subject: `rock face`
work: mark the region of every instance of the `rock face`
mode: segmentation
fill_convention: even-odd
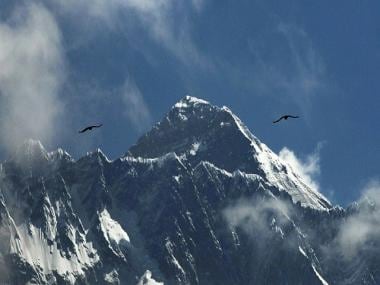
[[[193,97],[186,97],[172,107],[168,114],[135,144],[124,156],[111,162],[99,149],[76,161],[62,149],[48,153],[38,141],[26,141],[12,157],[0,165],[0,284],[264,284],[380,284],[378,240],[370,241],[373,250],[356,252],[354,256],[345,256],[340,247],[341,229],[347,219],[371,208],[358,203],[346,210],[332,206],[327,199],[304,183],[298,174],[266,146],[258,140],[227,107],[220,108]]]

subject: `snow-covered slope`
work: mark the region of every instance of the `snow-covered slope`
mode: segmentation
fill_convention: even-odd
[[[173,106],[169,113],[134,145],[124,157],[112,161],[99,149],[77,160],[61,149],[49,153],[38,141],[28,140],[6,161],[0,165],[0,283],[13,284],[240,284],[380,284],[379,257],[366,251],[353,260],[341,259],[341,251],[336,251],[341,225],[362,210],[360,204],[347,210],[332,206],[328,200],[305,184],[295,171],[255,137],[229,109],[216,107],[205,101],[192,97],[186,97]]]
[[[145,135],[129,150],[133,156],[146,157],[154,157],[161,156],[173,150],[183,161],[189,161],[193,166],[200,161],[208,161],[228,171],[240,170],[249,173],[255,173],[260,175],[280,190],[287,191],[291,196],[294,202],[299,202],[304,206],[322,210],[331,208],[330,202],[321,194],[310,188],[288,164],[283,161],[264,144],[255,137],[241,121],[241,120],[226,107],[220,108],[212,105],[208,102],[194,97],[187,96],[175,104],[171,110],[163,120],[154,126],[152,130]]]

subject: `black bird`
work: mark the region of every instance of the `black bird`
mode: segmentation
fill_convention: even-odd
[[[94,125],[88,126],[85,128],[79,131],[79,133],[83,133],[89,130],[92,130],[94,128],[99,128],[104,124],[100,124],[98,125]]]
[[[273,123],[277,123],[283,119],[286,120],[289,118],[299,118],[299,116],[285,115],[282,116],[278,119],[274,121],[273,122]]]

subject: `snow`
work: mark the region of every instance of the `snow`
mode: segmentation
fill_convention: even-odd
[[[183,121],[187,121],[188,119],[184,114],[180,113],[178,114],[180,115],[178,115],[181,120]]]
[[[220,125],[220,127],[224,127],[227,126],[227,127],[231,125],[229,122],[221,122]]]
[[[99,214],[100,226],[105,238],[108,242],[113,242],[117,244],[117,245],[121,244],[130,243],[130,239],[128,235],[123,229],[118,222],[112,219],[107,209],[105,209]]]
[[[302,255],[304,255],[307,259],[308,257],[304,250],[299,246],[299,250]]]
[[[300,202],[302,206],[305,206],[320,210],[327,210],[328,200],[320,193],[314,190],[301,179],[287,163],[283,161],[264,144],[257,139],[242,122],[228,107],[224,106],[220,109],[230,114],[236,126],[242,134],[250,143],[253,148],[254,156],[259,163],[261,168],[264,172],[267,179],[272,185],[276,186],[279,190],[286,191],[291,195],[294,202]]]
[[[152,274],[150,270],[146,270],[144,274],[140,279],[138,283],[135,285],[163,285],[164,283],[162,282],[158,282],[152,278]]]
[[[177,176],[173,176],[173,177],[178,184],[180,184],[180,177],[182,176],[178,175]]]
[[[233,238],[234,244],[235,247],[239,247],[240,246],[240,242],[238,234],[233,230],[231,232]]]
[[[189,96],[187,96],[181,100],[174,105],[174,108],[178,108],[182,109],[183,108],[187,108],[195,105],[202,104],[210,104],[209,102],[195,97]]]
[[[121,161],[125,161],[134,163],[153,164],[157,164],[158,167],[162,167],[168,159],[169,160],[177,160],[180,162],[181,162],[179,157],[173,152],[170,152],[168,153],[158,157],[152,158],[134,157],[128,156],[121,158]]]
[[[180,101],[181,102],[177,102],[174,106],[176,108],[187,108],[189,106],[186,102]]]
[[[278,226],[275,218],[273,218],[271,224],[271,225],[274,229],[276,233],[278,233],[281,237],[283,240],[285,236],[283,231],[282,231],[281,227]]]
[[[64,276],[70,284],[74,284],[77,276],[84,276],[84,269],[95,266],[93,265],[98,262],[99,258],[91,243],[81,242],[74,242],[74,251],[68,256],[62,253],[60,248],[56,242],[49,243],[40,229],[32,225],[21,224],[20,226],[15,227],[15,230],[11,232],[12,238],[11,236],[10,252],[15,253],[21,256],[30,264],[41,269],[44,274],[50,274],[55,271],[62,276]],[[69,238],[74,241],[79,240],[85,240],[84,236],[78,232],[70,225],[69,228]]]
[[[246,173],[242,171],[238,170],[236,170],[233,172],[232,173],[220,168],[216,166],[210,162],[206,161],[202,161],[194,168],[196,169],[201,165],[203,165],[206,169],[209,168],[219,173],[224,176],[231,177],[244,177],[244,178],[249,180],[254,181],[258,180],[263,181],[263,180],[259,175],[255,174]]]
[[[312,267],[314,271],[319,279],[321,281],[322,285],[329,285],[328,283],[320,274],[316,269],[314,264],[312,264]]]
[[[192,215],[190,211],[186,211],[186,215],[189,222],[193,230],[195,231],[196,229],[191,216]]]
[[[95,153],[99,155],[105,159],[107,163],[108,161],[108,163],[112,162],[104,153],[100,148],[97,148],[94,153]]]
[[[115,269],[110,272],[104,275],[104,280],[109,283],[113,284],[117,284],[121,283],[119,281],[119,275],[117,271],[117,269],[116,271]]]
[[[39,150],[43,152],[47,152],[46,151],[42,144],[39,140],[29,139],[27,139],[23,144],[21,147],[22,148],[29,150],[29,151],[34,150]]]
[[[301,179],[287,163],[283,161],[264,144],[262,143],[251,142],[255,150],[255,156],[270,183],[276,186],[279,190],[286,191],[291,195],[294,202],[300,202],[302,206],[306,206],[320,210],[328,210],[325,204],[321,204],[321,200],[328,201],[322,194],[312,189],[303,181]]]
[[[196,155],[198,150],[199,150],[201,144],[199,143],[201,142],[196,142],[192,144],[192,148],[190,149],[190,153],[193,157],[194,156]]]
[[[322,194],[314,190],[303,181],[285,161],[283,161],[264,144],[259,141],[248,129],[234,113],[227,107],[223,106],[221,109],[230,114],[239,130],[250,143],[253,148],[255,157],[265,174],[268,181],[279,189],[279,190],[286,191],[291,195],[294,202],[300,202],[302,206],[305,206],[320,210],[327,210],[328,201]],[[322,204],[322,200],[327,202]]]
[[[69,153],[65,151],[61,148],[58,148],[57,150],[49,152],[48,155],[49,159],[52,160],[53,160],[57,158],[61,158],[66,157],[71,160],[72,160],[72,158]]]
[[[15,155],[16,155],[15,160],[19,163],[24,163],[26,158],[29,163],[33,160],[36,159],[42,159],[47,161],[48,159],[48,154],[47,152],[39,140],[27,139],[22,145],[17,148]]]
[[[228,126],[237,128],[245,140],[247,145],[251,148],[251,158],[246,158],[249,160],[254,160],[258,162],[262,174],[261,175],[266,181],[280,190],[288,192],[292,198],[294,203],[298,202],[304,207],[308,207],[319,210],[328,210],[331,206],[328,200],[320,193],[314,189],[294,169],[255,137],[238,117],[227,107],[223,106],[222,108],[214,107],[217,112],[224,112],[228,114],[228,118],[218,123],[221,128]],[[194,109],[190,112],[187,108],[196,106],[200,104],[207,104],[211,106],[210,103],[204,100],[189,96],[187,96],[175,104],[174,108],[178,108],[179,117],[183,120],[182,115],[189,119],[189,116],[197,116],[202,117],[203,113]],[[193,142],[187,151],[181,153],[183,161],[191,156],[196,156],[200,151],[204,151],[207,141],[202,141],[202,138],[198,138],[198,140]]]
[[[158,167],[161,168],[165,166],[167,162],[172,161],[176,161],[179,165],[185,169],[186,169],[185,165],[184,165],[182,160],[186,160],[186,156],[180,156],[182,157],[177,156],[177,154],[173,152],[168,152],[170,153],[165,154],[162,156],[151,158],[136,157],[126,156],[120,159],[121,162],[138,163],[146,164],[149,165],[149,170],[153,170],[154,167]]]
[[[167,238],[165,245],[167,251],[171,258],[171,261],[176,268],[180,271],[183,276],[185,276],[185,272],[181,265],[180,264],[177,259],[174,255],[173,250],[173,245],[169,238]]]
[[[211,104],[208,101],[201,99],[198,98],[193,96],[187,96],[185,97],[188,102],[195,104]]]
[[[42,273],[50,274],[54,271],[63,276],[72,284],[77,280],[78,276],[83,276],[86,269],[93,267],[99,262],[99,257],[91,242],[86,241],[86,235],[78,228],[78,224],[67,223],[67,236],[74,244],[72,250],[66,254],[54,240],[57,238],[57,220],[65,214],[65,208],[61,204],[61,200],[51,200],[46,196],[41,206],[47,222],[43,230],[27,223],[14,225],[11,231],[10,247],[11,253],[16,253],[27,262],[37,268],[41,268]],[[319,209],[326,209],[320,201],[325,197],[309,188],[290,166],[257,139],[253,135],[243,123],[226,107],[222,107],[224,111],[229,112],[233,119],[220,123],[220,127],[231,126],[236,127],[247,140],[243,139],[247,146],[252,146],[247,150],[252,150],[252,157],[256,159],[259,164],[259,173],[265,172],[262,177],[256,174],[243,172],[238,169],[227,171],[216,166],[210,162],[202,161],[195,167],[204,166],[209,175],[215,175],[223,181],[233,177],[243,178],[243,184],[254,180],[263,185],[271,184],[290,194],[295,202],[299,202],[303,205]],[[99,220],[100,234],[104,236],[110,247],[116,254],[123,253],[118,246],[130,246],[130,236],[123,227],[127,227],[129,234],[136,240],[135,233],[132,226],[123,222],[118,223],[115,219],[114,212],[109,212],[106,208],[97,213]],[[141,169],[150,169],[167,166],[167,161],[176,166],[181,165],[186,168],[182,162],[186,157],[195,156],[207,147],[207,140],[197,137],[187,141],[185,152],[179,157],[173,151],[156,158],[124,157],[119,161],[148,164]],[[41,155],[50,161],[62,156],[71,158],[68,153],[61,149],[47,154],[40,142],[31,140],[23,150],[28,156]],[[180,263],[185,264],[178,252],[174,250],[176,244],[167,238],[165,245],[169,261],[176,267],[179,274],[186,274]],[[146,270],[144,274],[139,280],[138,285],[147,284],[164,284],[153,279],[152,274],[147,268],[153,270],[154,266],[146,265],[139,269],[139,275]],[[188,96],[174,106],[181,108],[186,108],[200,104],[209,104],[208,102],[194,97]],[[108,283],[118,283],[118,269],[109,270],[102,276]],[[187,211],[183,213],[191,227],[195,232],[195,212]],[[188,120],[195,109],[179,110],[179,118],[183,121]],[[172,182],[183,183],[184,176],[177,173],[172,173]],[[273,217],[272,223],[273,229],[284,238],[284,233]],[[111,162],[100,149],[93,153],[98,154],[95,158]],[[220,244],[210,226],[210,233],[217,249],[222,251]],[[312,264],[315,273],[324,285],[328,284],[319,273],[316,266]],[[238,235],[233,230],[232,234],[235,246],[240,246]],[[138,167],[133,167],[127,171],[137,176]],[[299,245],[299,251],[303,256],[308,257],[304,249]],[[78,219],[79,223],[86,234],[89,229],[82,226],[82,222]],[[105,186],[105,179],[103,173],[99,179]],[[82,189],[71,189],[70,194]]]
[[[224,106],[221,109],[226,112],[230,114],[230,115],[233,119],[236,125],[243,135],[250,141],[258,141],[248,129],[242,122],[228,107]]]

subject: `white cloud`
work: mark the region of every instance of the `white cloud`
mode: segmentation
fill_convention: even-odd
[[[140,4],[130,5],[134,8],[147,30],[155,40],[171,52],[184,63],[191,64],[195,63],[199,64],[203,63],[200,55],[191,38],[189,24],[184,13],[181,19],[179,12],[175,18],[176,9],[187,9],[186,4],[179,8],[179,4],[175,1],[168,0],[166,1],[147,1],[151,5],[143,5],[138,1],[130,1],[133,2],[137,2]],[[200,9],[200,1],[192,1],[194,9]],[[157,3],[152,6],[152,2]]]
[[[145,31],[156,43],[169,51],[183,63],[203,65],[205,58],[200,54],[191,37],[190,24],[188,20],[188,14],[193,11],[199,13],[203,6],[203,0],[194,0],[187,2],[171,0],[110,0],[106,1],[100,0],[54,0],[54,2],[64,13],[73,15],[74,21],[80,21],[89,17],[101,20],[110,27],[122,27],[124,33],[131,27],[126,27],[122,22],[126,22],[128,26],[139,26],[138,32]],[[137,20],[132,24],[128,19]],[[78,18],[78,14],[83,14]],[[144,47],[140,47],[142,52]],[[95,27],[99,25],[92,25]]]
[[[196,65],[202,67],[207,65],[205,57],[200,54],[191,37],[191,24],[188,20],[189,13],[199,13],[202,9],[204,0],[194,0],[187,2],[171,0],[93,0],[59,0],[49,1],[45,0],[46,4],[58,15],[63,18],[63,23],[72,22],[76,23],[75,29],[80,38],[74,36],[75,40],[68,43],[70,49],[82,48],[92,37],[97,38],[99,30],[105,27],[113,32],[117,31],[121,38],[127,37],[128,47],[139,51],[149,63],[155,64],[151,49],[152,45],[150,41],[154,43],[154,50],[158,46],[168,52],[185,66],[192,66]],[[116,92],[121,92],[123,101],[125,105],[125,114],[137,130],[142,131],[151,124],[152,119],[149,109],[144,100],[144,96],[133,81],[129,78],[121,89],[116,88]],[[104,100],[109,100],[108,96],[104,96]],[[129,53],[128,49],[124,52]]]
[[[354,258],[360,251],[365,251],[367,250],[372,251],[374,246],[373,241],[379,242],[380,238],[380,182],[377,180],[373,180],[367,184],[363,191],[363,193],[357,205],[359,205],[359,211],[352,214],[343,222],[339,229],[339,232],[337,238],[338,247],[345,258],[350,259]]]
[[[232,228],[241,228],[249,237],[260,237],[255,241],[259,243],[276,234],[282,235],[282,227],[289,223],[289,216],[291,213],[291,209],[282,201],[275,198],[255,198],[257,199],[245,200],[241,200],[226,208],[223,212],[224,217]]]
[[[308,108],[312,98],[317,95],[317,93],[323,85],[324,69],[324,65],[321,58],[316,52],[310,39],[304,31],[290,25],[281,24],[279,27],[279,31],[285,38],[289,46],[295,69],[293,78],[284,79],[282,83],[289,93],[302,108]]]
[[[316,149],[313,153],[308,155],[303,159],[298,158],[294,152],[286,147],[282,148],[279,153],[279,157],[284,161],[301,177],[304,182],[314,190],[319,191],[319,184],[316,179],[320,173],[320,149],[323,144],[318,144]]]
[[[125,82],[124,86],[122,90],[122,99],[124,104],[125,110],[126,115],[133,125],[138,131],[142,131],[151,124],[152,120],[151,114],[146,104],[139,88],[132,79],[128,78]]]
[[[47,141],[52,140],[58,128],[57,119],[62,109],[62,103],[58,96],[58,91],[64,76],[64,71],[60,31],[54,18],[51,14],[43,5],[32,3],[16,9],[12,16],[6,22],[0,23],[0,106],[1,142],[8,151],[25,139],[31,137]]]
[[[277,58],[279,54],[273,54],[264,56],[266,44],[260,45],[253,41],[249,41],[250,49],[254,56],[256,62],[253,79],[255,88],[259,94],[267,94],[277,96],[285,95],[293,100],[307,117],[310,112],[312,101],[318,94],[326,89],[327,83],[325,72],[325,65],[322,58],[315,49],[312,41],[305,31],[294,25],[280,23],[273,32],[273,34],[277,40],[274,44],[280,46],[277,50],[281,51],[281,58]]]

